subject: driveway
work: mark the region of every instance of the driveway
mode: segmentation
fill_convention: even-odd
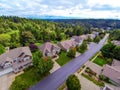
[[[68,63],[53,73],[49,75],[49,76],[45,78],[41,81],[39,82],[35,85],[29,88],[29,90],[57,90],[58,87],[64,82],[65,82],[65,81],[69,75],[74,73],[84,64],[96,53],[101,49],[103,45],[107,38],[107,35],[99,42],[100,43],[94,46],[83,54],[77,57],[73,60],[72,60]]]
[[[88,67],[93,70],[93,71],[97,73],[97,75],[100,75],[101,74],[101,70],[104,69],[102,67],[90,61],[89,61],[84,65],[87,67]]]
[[[80,81],[81,86],[81,90],[100,90],[100,87],[96,85],[92,82],[82,76],[80,75],[82,74],[76,74]]]
[[[9,90],[10,86],[15,79],[15,77],[23,73],[24,72],[21,72],[17,74],[15,74],[11,72],[11,73],[6,74],[2,76],[0,76],[0,90]]]
[[[15,77],[16,76],[12,73],[11,73],[4,75],[0,77],[0,90],[9,90],[9,88],[11,84]]]

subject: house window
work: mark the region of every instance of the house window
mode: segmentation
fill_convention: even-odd
[[[28,57],[25,57],[24,60],[25,61],[31,60],[30,59],[29,55]]]
[[[11,65],[12,64],[8,61],[6,62],[5,63],[4,68],[10,67]]]

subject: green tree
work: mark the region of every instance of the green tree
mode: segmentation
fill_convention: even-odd
[[[104,45],[102,49],[101,50],[101,51],[103,55],[104,56],[109,58],[113,58],[114,56],[113,51],[116,46],[112,43],[107,43],[109,44]]]
[[[89,35],[87,41],[90,42],[92,42],[93,41],[91,37]]]
[[[0,37],[0,44],[4,45],[5,46],[9,46],[10,44],[10,42],[11,36],[7,34],[1,34]]]
[[[68,53],[67,54],[68,56],[74,58],[76,55],[76,48],[75,47],[71,47]]]
[[[39,61],[43,56],[42,52],[39,50],[34,53],[33,54],[33,63],[35,67],[37,67],[39,62]]]
[[[98,37],[97,35],[94,39],[94,42],[99,43],[100,39],[99,35]]]
[[[38,74],[43,75],[45,75],[49,73],[49,72],[53,67],[53,61],[49,58],[42,58],[38,60],[38,65],[36,66],[36,70]]]
[[[4,53],[5,51],[5,47],[4,46],[0,44],[0,54]]]
[[[77,51],[81,53],[84,53],[87,49],[87,45],[86,41],[82,41],[84,42],[79,46],[77,46]]]
[[[113,50],[114,59],[115,58],[119,60],[120,60],[120,46],[116,46]]]
[[[71,75],[67,78],[66,83],[68,90],[81,90],[81,87],[79,79],[77,77],[77,75],[76,77],[73,73],[73,75]]]

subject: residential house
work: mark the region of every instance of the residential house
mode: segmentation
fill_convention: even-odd
[[[58,46],[63,50],[67,51],[68,52],[69,51],[71,47],[75,47],[76,45],[75,41],[72,39],[70,40],[63,41],[59,43],[58,42]]]
[[[56,45],[49,42],[46,42],[46,43],[39,47],[39,49],[43,52],[43,56],[49,57],[47,56],[52,57],[59,53],[61,49],[59,49],[61,48]]]
[[[88,39],[88,35],[82,35],[80,36],[83,40],[87,40]]]
[[[106,86],[102,89],[100,90],[116,90],[111,87],[107,85],[104,85]]]
[[[120,61],[118,61],[114,60],[111,66],[107,65],[106,64],[103,68],[103,73],[102,71],[103,75],[104,75],[109,78],[110,78],[111,81],[117,85],[120,86]]]
[[[120,46],[120,41],[114,40],[111,42],[118,46]]]
[[[30,50],[29,47],[20,47],[18,48],[17,48],[10,50],[5,53],[1,55],[0,56],[0,68],[4,70],[10,68],[12,68],[12,71],[16,73],[23,70],[24,69],[29,66],[32,65],[32,55]]]
[[[87,34],[87,37],[91,37],[89,38],[93,39],[97,36],[94,34]]]
[[[83,38],[79,36],[72,36],[71,39],[74,40],[76,45],[81,45],[83,42]]]

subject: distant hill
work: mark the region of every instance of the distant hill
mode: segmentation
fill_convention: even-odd
[[[57,22],[62,22],[66,23],[73,24],[73,25],[79,23],[85,24],[95,28],[101,28],[109,30],[108,29],[110,30],[115,29],[120,29],[120,20],[106,19],[48,19],[48,21]]]

